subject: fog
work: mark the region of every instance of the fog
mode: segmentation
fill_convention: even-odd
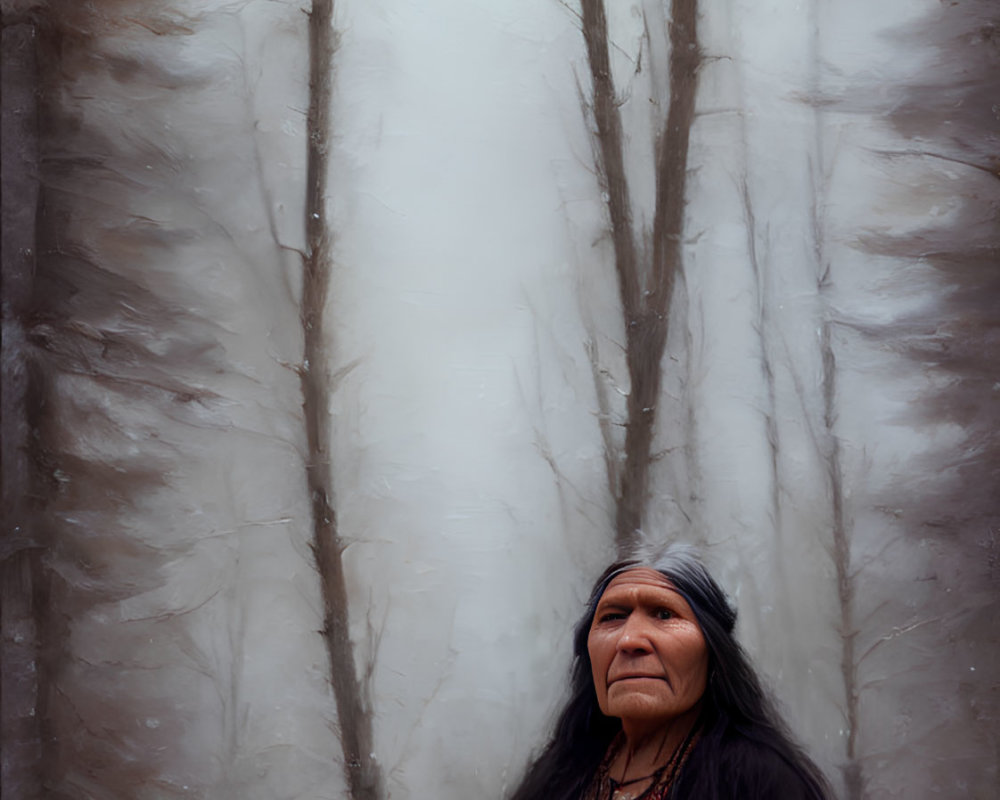
[[[999,13],[989,0],[698,1],[694,80],[677,83],[670,20],[685,0],[607,3],[607,42],[621,154],[620,194],[579,6],[554,0],[336,0],[327,26],[323,2],[4,0],[3,385],[3,792],[14,798],[260,799],[505,797],[542,741],[567,685],[571,631],[595,575],[633,542],[695,544],[739,608],[738,633],[797,735],[844,798],[997,798],[998,403],[997,268]],[[634,248],[643,305],[666,338],[652,374],[655,404],[636,410],[627,402],[639,376],[621,292],[623,240]],[[636,415],[649,415],[648,478],[629,484]],[[664,131],[685,86],[694,94],[681,140]],[[659,233],[663,203],[680,207],[681,235]],[[663,141],[679,159],[683,179],[663,182]],[[622,527],[630,489],[640,498],[639,527]],[[667,292],[656,290],[659,252],[669,272]]]

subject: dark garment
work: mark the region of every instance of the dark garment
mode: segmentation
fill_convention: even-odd
[[[812,776],[806,774],[779,752],[771,747],[740,736],[727,736],[713,743],[703,740],[698,743],[677,779],[674,791],[666,796],[671,800],[697,800],[703,797],[713,797],[722,800],[823,800],[825,795]],[[715,743],[714,753],[708,750]]]
[[[822,800],[823,796],[811,780],[779,753],[770,747],[742,737],[729,737],[706,745],[704,740],[696,742],[687,759],[682,759],[679,773],[671,781],[671,769],[661,773],[645,791],[635,795],[635,800],[698,800],[707,796],[724,800]],[[617,738],[609,748],[601,766],[581,800],[613,800],[617,785],[608,775],[608,767],[621,742]]]

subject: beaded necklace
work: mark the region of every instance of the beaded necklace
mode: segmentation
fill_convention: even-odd
[[[700,726],[695,726],[671,754],[667,762],[648,775],[623,781],[619,781],[611,777],[610,770],[612,762],[624,744],[624,734],[620,732],[612,742],[599,768],[582,800],[665,800],[683,764],[695,743]],[[649,780],[647,788],[635,794],[626,787]]]

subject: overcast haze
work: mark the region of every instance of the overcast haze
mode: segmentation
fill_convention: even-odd
[[[593,579],[615,555],[631,386],[608,191],[580,8],[553,0],[337,0],[323,30],[302,2],[4,0],[4,308],[3,785],[10,798],[288,800],[504,797],[516,781],[559,706],[569,665],[570,631]],[[999,13],[988,0],[698,1],[698,67],[678,247],[638,541],[694,543],[739,607],[739,633],[798,735],[844,798],[997,798],[998,405],[997,274]],[[670,2],[607,2],[609,47],[633,236],[640,264],[653,253],[658,148],[671,100]],[[344,576],[316,573],[317,480],[329,490],[333,558]],[[330,690],[331,652],[355,662],[341,695]],[[364,745],[349,789],[343,730]],[[328,280],[324,296],[302,276],[311,256]],[[332,66],[316,76],[316,34],[332,49]],[[330,114],[322,131],[308,117],[320,94]],[[323,324],[302,325],[310,290]],[[346,610],[347,640],[330,631]]]

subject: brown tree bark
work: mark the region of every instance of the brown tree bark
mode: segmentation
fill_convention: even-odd
[[[599,169],[605,187],[619,293],[625,326],[625,346],[630,385],[626,409],[624,461],[616,487],[616,542],[619,552],[627,552],[635,542],[644,520],[649,494],[649,475],[662,376],[662,362],[669,326],[669,313],[676,277],[682,266],[682,241],[690,134],[694,119],[698,71],[701,59],[697,38],[697,0],[675,0],[671,3],[669,86],[670,93],[667,117],[657,138],[656,191],[652,239],[640,248],[634,231],[624,159],[624,140],[610,63],[607,21],[602,0],[584,0],[582,7],[583,30],[592,82],[591,108],[596,128]]]
[[[309,23],[310,61],[310,104],[307,124],[308,134],[306,221],[307,249],[304,259],[304,275],[301,317],[304,333],[304,360],[300,371],[308,449],[307,477],[313,517],[313,550],[320,578],[324,608],[324,637],[329,657],[331,682],[337,707],[345,770],[352,800],[375,800],[381,796],[382,777],[372,754],[372,714],[366,690],[355,669],[354,650],[349,631],[349,613],[343,559],[345,544],[339,533],[333,495],[329,447],[330,438],[329,401],[332,380],[327,366],[324,321],[332,262],[332,241],[326,211],[326,199],[329,164],[327,141],[331,128],[331,87],[336,40],[332,0],[314,0]]]

